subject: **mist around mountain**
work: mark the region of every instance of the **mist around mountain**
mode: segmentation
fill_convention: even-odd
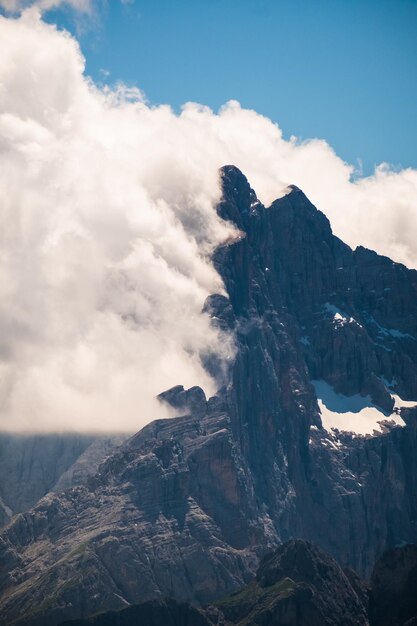
[[[49,492],[60,491],[86,482],[89,476],[94,475],[99,465],[110,452],[114,448],[127,438],[127,435],[91,435],[62,433],[38,434],[0,433],[0,527],[8,523],[13,516],[30,508]]]
[[[299,556],[285,560],[287,542],[295,537],[313,543],[329,555],[316,557],[327,564],[326,603],[341,600],[337,610],[346,617],[345,604],[353,611],[352,623],[366,623],[363,591],[358,577],[368,580],[379,557],[388,549],[417,541],[417,272],[363,247],[353,250],[333,234],[328,220],[295,185],[267,208],[259,200],[242,172],[232,165],[221,170],[222,196],[217,208],[219,218],[232,223],[234,236],[215,249],[212,259],[226,290],[208,297],[203,308],[215,330],[233,339],[234,357],[226,360],[208,349],[203,364],[219,390],[208,399],[201,388],[178,385],[161,394],[158,401],[170,417],[155,420],[107,454],[98,469],[73,488],[47,494],[34,507],[15,516],[0,534],[0,611],[2,624],[49,626],[146,602],[150,611],[161,609],[155,599],[169,598],[199,606],[217,602],[249,584],[258,570],[258,586],[274,584],[264,555],[278,549],[271,571],[285,561],[289,579],[307,576],[316,548],[299,547],[300,569],[293,570]],[[261,614],[272,598],[256,587],[251,606]],[[291,612],[297,611],[297,598],[310,598],[297,583],[290,593]],[[322,620],[320,591],[306,614]],[[235,618],[249,624],[246,613],[231,602],[221,609],[237,611]],[[62,478],[62,487],[72,484]]]
[[[233,236],[234,227],[218,218],[215,208],[222,196],[218,168],[231,162],[247,175],[262,205],[269,206],[291,182],[297,184],[309,198],[330,219],[334,233],[353,248],[360,244],[412,267],[417,267],[416,168],[399,169],[382,162],[366,177],[357,163],[346,163],[323,138],[286,137],[279,124],[231,99],[215,111],[201,103],[187,102],[177,112],[168,105],[149,102],[140,88],[103,78],[95,83],[87,73],[88,62],[77,38],[50,21],[67,7],[102,6],[102,2],[42,0],[0,0],[0,39],[3,48],[0,63],[0,151],[1,279],[1,430],[9,432],[135,432],[151,420],[169,416],[154,398],[162,391],[180,383],[187,388],[198,384],[209,397],[217,392],[216,384],[201,363],[209,350],[234,358],[228,335],[220,334],[201,311],[209,294],[224,294],[222,280],[210,261],[213,250]],[[303,46],[307,43],[297,27],[293,32]],[[288,89],[275,86],[291,100]],[[46,15],[49,6],[62,8]]]

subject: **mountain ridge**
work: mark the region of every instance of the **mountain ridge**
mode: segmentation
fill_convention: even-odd
[[[417,619],[416,583],[417,545],[408,545],[386,551],[375,565],[370,584],[366,584],[357,577],[352,570],[342,570],[333,559],[311,543],[297,539],[286,542],[262,559],[254,579],[245,587],[211,605],[199,609],[167,599],[150,601],[141,605],[134,605],[119,612],[100,613],[90,618],[65,622],[61,626],[131,626],[140,623],[150,626],[195,626],[200,623],[206,626],[302,626],[337,626],[381,626],[385,625],[411,626]]]
[[[234,335],[236,358],[224,366],[213,353],[205,356],[207,369],[219,379],[219,394],[207,400],[201,390],[176,387],[161,395],[179,410],[180,417],[152,422],[118,448],[83,487],[48,495],[32,510],[18,516],[0,535],[0,609],[5,618],[16,623],[47,626],[75,617],[167,595],[204,604],[236,590],[251,579],[263,554],[295,536],[314,542],[334,556],[343,567],[350,566],[368,577],[376,558],[389,546],[417,541],[417,410],[410,405],[417,396],[417,273],[365,249],[352,250],[332,234],[328,219],[296,188],[265,209],[239,169],[227,165],[222,171],[223,197],[217,212],[246,234],[215,250],[212,262],[222,278],[228,295],[212,295],[204,305],[214,324]],[[351,411],[347,432],[331,429],[335,413],[327,397],[318,398],[312,381],[324,381],[342,403],[352,395],[367,399],[364,407]],[[366,436],[351,431],[352,420],[361,420],[365,410],[373,430]],[[322,427],[325,409],[328,429]]]

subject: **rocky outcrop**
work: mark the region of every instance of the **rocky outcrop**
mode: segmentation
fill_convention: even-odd
[[[368,626],[367,607],[367,589],[363,583],[356,581],[354,585],[333,559],[310,543],[299,540],[293,540],[284,544],[262,561],[256,575],[256,579],[242,590],[217,604],[227,623],[234,624],[276,626],[352,626]]]
[[[295,186],[268,208],[262,205],[240,171],[230,165],[222,170],[224,197],[218,208],[220,216],[234,222],[239,234],[215,252],[214,263],[224,282],[228,297],[214,294],[204,306],[212,321],[233,336],[237,350],[233,363],[220,367],[217,355],[206,355],[206,365],[219,382],[219,393],[208,400],[197,387],[187,391],[178,386],[162,394],[161,400],[172,405],[181,417],[153,422],[121,446],[102,465],[86,486],[46,496],[34,509],[18,516],[0,537],[0,614],[20,624],[56,624],[61,620],[94,614],[97,610],[118,610],[129,604],[165,596],[205,603],[232,592],[250,580],[262,555],[292,537],[301,537],[322,546],[344,567],[350,566],[363,576],[369,576],[374,562],[386,547],[417,540],[417,410],[410,407],[417,396],[417,273],[365,249],[352,250],[332,234],[328,221]],[[367,436],[348,432],[370,415],[375,423]],[[331,420],[338,418],[339,430],[333,430]],[[355,588],[355,574],[345,574]]]

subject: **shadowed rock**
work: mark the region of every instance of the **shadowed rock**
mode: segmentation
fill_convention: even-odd
[[[417,545],[408,545],[387,550],[376,564],[371,579],[370,616],[371,626],[411,626],[417,623]]]

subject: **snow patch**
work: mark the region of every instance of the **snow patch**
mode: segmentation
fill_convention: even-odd
[[[353,323],[362,328],[362,325],[355,320],[355,319],[339,309],[339,308],[329,303],[325,303],[323,307],[326,312],[333,315],[333,322],[336,327],[342,327],[348,324]]]
[[[392,415],[386,415],[374,404],[369,396],[362,396],[358,394],[351,396],[346,396],[336,393],[332,387],[323,380],[316,380],[311,382],[315,388],[323,426],[329,433],[334,429],[342,431],[352,432],[359,435],[372,435],[385,432],[384,422],[392,422],[398,426],[406,425],[399,413],[399,409],[404,407],[404,402],[397,396],[393,396],[396,402]],[[417,403],[411,403],[413,407]]]
[[[398,411],[403,408],[413,408],[417,407],[417,401],[409,401],[403,400],[396,394],[391,394],[395,402],[394,409],[394,411]]]

